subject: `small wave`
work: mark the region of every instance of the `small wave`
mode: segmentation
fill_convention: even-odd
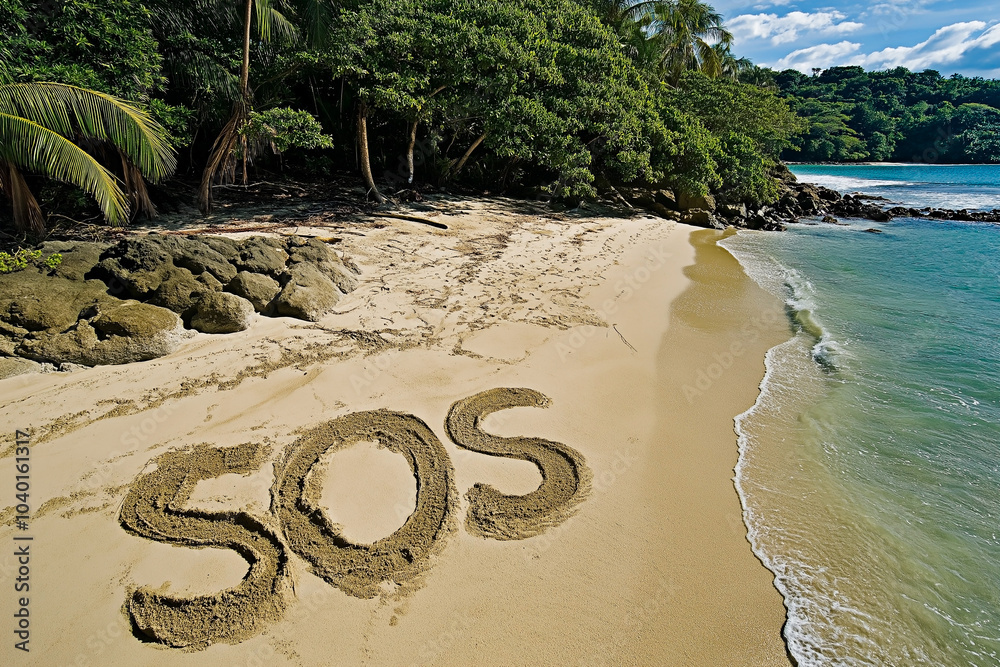
[[[785,278],[786,299],[785,304],[787,314],[797,332],[801,332],[813,340],[812,359],[827,373],[837,371],[839,359],[843,353],[843,347],[823,325],[816,315],[815,291],[812,284],[793,269],[786,269]]]
[[[803,182],[830,188],[841,192],[860,191],[864,192],[869,188],[891,186],[911,186],[917,184],[911,181],[865,178],[853,176],[840,176],[824,174],[801,174],[797,177]]]

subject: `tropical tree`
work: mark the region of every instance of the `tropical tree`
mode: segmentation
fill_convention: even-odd
[[[171,174],[176,166],[176,160],[163,128],[153,121],[148,114],[127,102],[110,95],[69,85],[50,83],[0,83],[0,188],[12,201],[15,227],[37,234],[44,232],[45,223],[41,208],[29,187],[22,170],[76,185],[94,197],[108,222],[113,225],[125,224],[136,207],[153,212],[145,192],[144,179],[157,182]],[[113,149],[122,164],[124,184],[91,154]]]
[[[199,207],[203,213],[210,213],[213,206],[212,188],[217,180],[232,180],[235,175],[236,162],[234,158],[234,150],[241,139],[241,132],[248,121],[252,110],[252,93],[249,81],[252,28],[256,26],[257,38],[264,43],[269,42],[273,31],[290,40],[295,38],[295,29],[289,21],[273,7],[270,0],[245,0],[243,7],[242,33],[243,37],[239,83],[239,97],[234,104],[230,117],[215,140],[202,176],[198,197]],[[246,179],[245,160],[242,178]],[[232,7],[227,2],[222,7]],[[243,150],[244,157],[248,151]]]
[[[686,70],[700,70],[713,77],[723,74],[725,67],[724,60],[734,36],[723,26],[723,17],[709,5],[699,0],[662,0],[651,7],[651,18],[648,29],[651,40],[658,46],[660,67],[663,74],[670,83],[675,84]]]

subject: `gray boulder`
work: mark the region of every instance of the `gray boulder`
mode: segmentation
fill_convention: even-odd
[[[26,359],[14,357],[0,357],[0,380],[29,373],[40,372],[42,368],[42,365],[34,361]]]
[[[290,248],[290,261],[294,263],[308,262],[313,264],[336,285],[345,294],[354,291],[357,287],[357,281],[338,255],[325,243],[317,239],[311,239],[304,245]]]
[[[683,212],[681,219],[682,223],[700,227],[716,229],[725,229],[726,225],[717,218],[712,212],[701,209],[694,209]]]
[[[214,334],[232,333],[248,329],[252,322],[255,310],[253,306],[249,301],[234,294],[223,292],[211,292],[205,294],[197,301],[190,322],[192,328],[203,333]]]
[[[703,195],[690,195],[681,193],[677,198],[678,206],[682,211],[689,211],[693,209],[700,209],[713,212],[716,208],[716,203],[714,198],[711,194]]]
[[[58,252],[61,256],[61,263],[54,269],[48,271],[49,275],[74,280],[83,281],[87,273],[91,271],[99,262],[102,254],[109,246],[105,244],[81,242],[45,242],[41,247],[43,258]]]
[[[92,321],[80,320],[75,327],[63,333],[47,333],[22,341],[17,350],[18,354],[31,359],[59,364],[68,363],[87,366],[124,364],[152,359],[171,354],[188,335],[179,317],[174,312],[155,306],[126,300],[118,306],[101,313]]]
[[[263,273],[277,276],[284,272],[286,263],[289,255],[279,246],[281,242],[263,237],[251,237],[244,240],[240,245],[240,256],[233,261],[239,270],[255,273]]]
[[[293,264],[284,277],[285,283],[275,302],[276,310],[279,315],[311,321],[317,321],[335,307],[339,301],[341,293],[333,281],[316,267],[308,263]]]
[[[96,269],[122,286],[132,298],[143,299],[158,289],[163,281],[167,269],[173,266],[172,256],[180,248],[177,238],[159,235],[126,238],[104,252]]]
[[[240,246],[237,241],[225,237],[215,236],[197,236],[196,238],[231,263],[238,259],[240,255]]]
[[[241,272],[226,286],[225,290],[249,301],[258,313],[265,313],[270,311],[272,302],[281,291],[281,285],[274,279],[266,275],[245,272]]]
[[[187,314],[204,292],[210,291],[203,282],[199,280],[187,269],[170,266],[163,271],[160,284],[147,301],[151,304],[165,308],[183,316]]]
[[[223,284],[227,283],[235,277],[237,270],[225,257],[197,237],[180,239],[179,250],[173,257],[173,264],[189,270],[194,276],[208,272]]]
[[[96,280],[82,281],[43,275],[34,268],[0,276],[0,319],[9,325],[31,331],[63,330],[73,325],[84,310],[101,302],[114,300],[107,293],[105,283]]]

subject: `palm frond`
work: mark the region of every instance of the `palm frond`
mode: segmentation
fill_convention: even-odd
[[[89,154],[58,133],[30,119],[0,111],[0,160],[48,177],[76,185],[94,197],[108,221],[113,225],[124,224],[129,218],[129,204],[116,178]]]
[[[148,180],[157,182],[172,174],[176,166],[176,157],[164,131],[147,113],[114,96],[73,86],[53,83],[0,84],[0,112],[29,120],[66,138],[80,137],[113,143],[124,153]]]

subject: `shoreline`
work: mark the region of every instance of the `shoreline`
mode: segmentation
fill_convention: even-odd
[[[37,561],[37,577],[47,583],[32,602],[40,659],[62,665],[83,657],[109,664],[322,664],[333,650],[346,659],[390,664],[535,663],[601,664],[667,662],[674,664],[789,664],[780,633],[785,611],[771,575],[751,553],[732,476],[738,453],[733,418],[753,403],[763,370],[764,346],[781,331],[764,326],[700,400],[689,405],[682,393],[715,354],[731,349],[747,318],[768,307],[733,257],[713,244],[692,247],[690,237],[722,235],[653,218],[579,218],[524,209],[503,200],[475,200],[440,211],[449,230],[428,230],[402,221],[382,220],[345,226],[342,247],[362,268],[358,289],[317,324],[259,317],[248,331],[220,336],[199,334],[172,355],[148,362],[55,374],[21,376],[0,382],[0,397],[14,420],[32,427],[39,507],[31,525],[44,554]],[[122,623],[126,590],[141,585],[178,596],[205,595],[239,584],[247,563],[230,550],[177,547],[125,533],[117,519],[123,497],[158,455],[204,442],[220,448],[255,442],[272,448],[267,461],[255,471],[198,482],[188,504],[210,511],[242,510],[270,525],[272,464],[302,432],[340,416],[384,408],[416,416],[440,439],[454,469],[458,522],[414,580],[364,600],[329,585],[292,554],[293,591],[283,615],[240,644],[217,643],[197,653],[182,653],[139,642]],[[550,399],[547,409],[520,407],[495,413],[484,421],[490,434],[544,438],[578,450],[592,474],[592,486],[570,519],[534,537],[504,541],[473,536],[465,527],[467,489],[484,482],[508,494],[529,494],[541,481],[533,464],[458,449],[443,429],[450,405],[494,387],[529,387]],[[373,540],[399,527],[413,507],[414,480],[401,456],[363,444],[320,460],[320,503],[354,540]],[[743,313],[709,323],[703,310],[737,312]],[[12,473],[10,455],[0,459],[0,474]]]

